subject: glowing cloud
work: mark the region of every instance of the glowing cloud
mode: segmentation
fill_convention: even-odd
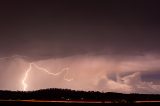
[[[63,69],[59,72],[55,73],[49,72],[50,71],[46,69],[42,67],[41,67],[34,63],[30,63],[28,68],[25,73],[25,75],[22,81],[23,89],[25,91],[26,91],[28,86],[26,82],[29,72],[31,71],[33,66],[39,70],[43,71],[50,75],[54,76],[58,76],[59,75],[65,71],[66,71],[66,75],[64,76],[64,80],[69,82],[73,80],[73,78],[67,79],[66,76],[68,73],[68,68],[65,68]]]
[[[110,91],[114,92],[133,93],[160,93],[159,91],[160,87],[160,83],[158,83],[158,78],[153,80],[143,79],[148,77],[143,76],[149,73],[153,73],[156,69],[155,73],[159,73],[160,68],[159,63],[160,65],[160,56],[156,55],[131,56],[125,56],[103,55],[76,55],[74,56],[59,58],[54,58],[44,59],[32,61],[27,61],[32,59],[30,59],[18,56],[11,56],[15,58],[7,57],[1,59],[0,66],[1,70],[5,70],[3,75],[0,79],[0,84],[1,89],[18,90],[33,90],[52,87],[61,88],[67,88],[77,90],[86,90],[86,91],[90,90],[110,92]],[[11,79],[5,79],[9,77]],[[65,83],[70,82],[72,83]]]

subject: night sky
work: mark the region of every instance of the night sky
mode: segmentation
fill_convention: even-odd
[[[72,1],[68,0],[60,1],[62,0],[38,1],[26,1],[22,0],[18,1],[14,0],[10,1],[5,0],[0,2],[0,89],[17,90],[23,90],[22,80],[24,79],[25,73],[31,62],[54,73],[67,68],[68,71],[64,71],[59,76],[54,76],[47,74],[33,65],[26,79],[27,86],[27,90],[31,90],[38,89],[55,87],[60,88],[66,88],[80,90],[94,90],[110,92],[109,91],[128,93],[138,92],[139,93],[160,93],[159,88],[160,90],[160,47],[160,13],[159,15],[160,8],[158,3],[153,0],[149,2],[145,0],[128,0],[124,1],[116,0],[107,0],[103,1],[97,0],[74,0]],[[68,82],[64,78],[73,78],[73,80]]]

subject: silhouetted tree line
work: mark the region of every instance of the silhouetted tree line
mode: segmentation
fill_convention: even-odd
[[[25,91],[27,92],[21,91],[0,91],[0,100],[25,100],[29,99],[42,100],[96,100],[104,102],[106,101],[110,101],[117,102],[115,101],[128,102],[133,102],[139,100],[137,101],[150,100],[160,100],[160,95],[158,94],[126,94],[110,92],[105,92],[107,93],[96,91],[79,91],[67,89],[63,89],[51,88],[49,89],[43,89],[35,91]]]

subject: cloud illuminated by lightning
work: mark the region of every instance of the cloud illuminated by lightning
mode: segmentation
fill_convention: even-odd
[[[25,91],[26,91],[28,86],[26,82],[29,72],[31,71],[33,66],[39,70],[40,70],[47,73],[48,74],[53,76],[57,76],[64,72],[65,70],[66,74],[64,76],[64,80],[69,82],[73,80],[73,78],[68,79],[68,78],[65,77],[67,76],[69,72],[68,73],[69,68],[63,68],[60,72],[54,73],[53,73],[46,69],[42,67],[41,67],[34,63],[30,63],[28,68],[25,73],[25,75],[22,81],[23,89]]]
[[[65,72],[64,79],[65,81],[69,82],[73,80],[73,78],[67,78],[68,73],[69,75],[69,70],[68,72],[69,68],[67,67],[62,69],[60,72],[54,73],[51,72],[45,68],[41,67],[36,64],[32,62],[33,63],[29,63],[29,66],[25,72],[25,75],[22,80],[23,90],[26,91],[28,86],[26,82],[27,79],[29,75],[29,72],[33,70],[32,69],[33,67],[37,68],[37,69],[42,71],[48,74],[48,75],[57,76],[63,73],[64,72]],[[0,61],[7,59],[19,57],[24,58],[29,58],[26,56],[16,55],[12,55],[14,56],[2,57],[1,56]]]
[[[15,55],[11,56],[2,57],[1,56],[0,61],[3,60],[7,59],[20,57],[23,58],[29,58],[27,56]]]

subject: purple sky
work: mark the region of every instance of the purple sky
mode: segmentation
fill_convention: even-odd
[[[69,72],[65,71],[58,76],[54,76],[43,73],[43,71],[38,69],[33,65],[25,82],[28,84],[27,90],[40,89],[42,88],[55,87],[88,90],[112,91],[119,92],[124,92],[128,93],[132,92],[149,93],[160,93],[157,89],[160,89],[160,66],[159,68],[160,60],[160,48],[159,50],[160,40],[160,17],[159,13],[160,9],[159,4],[153,1],[150,2],[137,0],[123,1],[119,1],[107,0],[106,2],[90,0],[70,1],[62,1],[58,0],[41,2],[42,1],[33,1],[31,2],[22,0],[20,1],[4,1],[0,3],[0,83],[0,89],[23,90],[22,80],[31,61],[32,62],[42,68],[46,68],[51,72],[55,73],[67,67]],[[69,82],[64,81],[64,75],[68,78],[73,78],[73,80]],[[10,57],[8,58],[2,58],[4,57]]]

